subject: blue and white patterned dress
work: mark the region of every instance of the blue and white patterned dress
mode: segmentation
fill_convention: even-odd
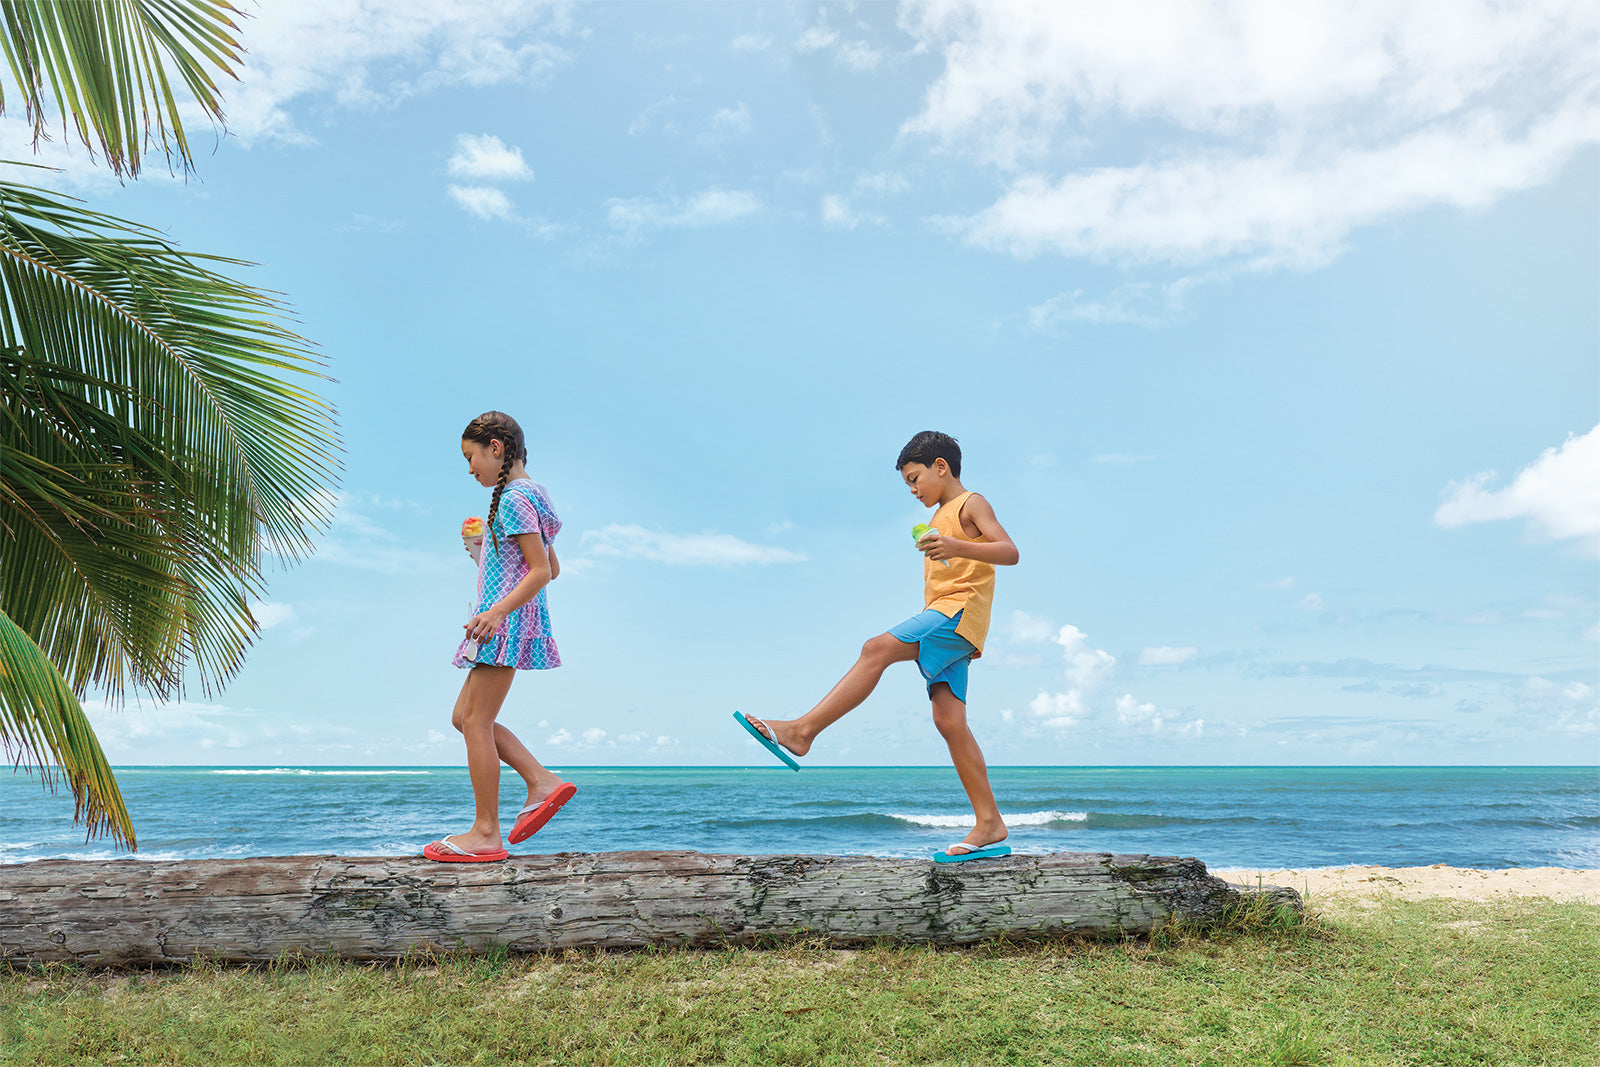
[[[525,478],[506,483],[493,524],[493,534],[498,534],[498,551],[491,530],[485,529],[478,580],[477,612],[485,611],[511,592],[531,570],[514,536],[538,532],[548,547],[562,527],[544,487]],[[509,615],[489,639],[480,643],[467,637],[459,646],[453,662],[458,667],[469,668],[476,665],[510,666],[519,669],[547,669],[559,666],[561,662],[551,629],[544,588],[530,601]]]

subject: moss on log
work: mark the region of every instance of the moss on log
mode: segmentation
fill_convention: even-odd
[[[1254,893],[1212,877],[1198,859],[1093,853],[1022,855],[957,865],[876,857],[711,855],[692,852],[615,852],[520,856],[496,865],[439,864],[425,859],[319,856],[153,862],[46,860],[0,867],[0,959],[12,962],[74,961],[91,967],[178,964],[196,957],[233,962],[269,961],[289,953],[363,960],[394,958],[425,951],[532,952],[573,948],[625,949],[759,944],[804,933],[839,945],[878,941],[961,944],[1001,937],[1141,935],[1174,918],[1203,926],[1220,921]],[[1267,899],[1299,909],[1301,899],[1291,890],[1267,887]]]

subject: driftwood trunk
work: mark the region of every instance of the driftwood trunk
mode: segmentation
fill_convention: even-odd
[[[46,860],[0,867],[0,961],[73,961],[92,966],[171,964],[199,957],[223,961],[268,961],[287,953],[381,960],[429,950],[535,952],[555,949],[746,945],[807,932],[836,945],[885,940],[961,944],[993,938],[1076,934],[1110,936],[1144,933],[1173,917],[1208,925],[1242,902],[1242,890],[1210,875],[1198,859],[1090,853],[1027,855],[957,865],[872,857],[711,855],[692,852],[617,852],[524,856],[500,864],[450,865],[420,859],[319,856],[154,862]],[[1297,893],[1271,888],[1270,900],[1299,908]]]

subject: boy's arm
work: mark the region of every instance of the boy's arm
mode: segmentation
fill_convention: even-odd
[[[928,557],[937,560],[952,558],[968,558],[996,565],[1015,565],[1020,559],[1019,551],[997,518],[990,504],[981,495],[974,493],[961,508],[958,520],[972,524],[986,540],[982,542],[970,542],[947,536],[930,537],[918,543]]]

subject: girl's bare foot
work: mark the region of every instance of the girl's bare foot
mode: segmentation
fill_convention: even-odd
[[[498,833],[480,832],[475,828],[465,832],[448,835],[451,842],[460,848],[472,853],[489,853],[501,851],[505,847]],[[436,840],[435,845],[442,844]]]
[[[547,774],[536,778],[528,783],[528,791],[524,807],[535,807],[548,798],[566,782],[555,774]]]
[[[747,720],[759,730],[763,731],[773,740],[796,756],[803,757],[809,752],[812,738],[802,736],[795,720],[778,720],[757,718],[746,716]]]

